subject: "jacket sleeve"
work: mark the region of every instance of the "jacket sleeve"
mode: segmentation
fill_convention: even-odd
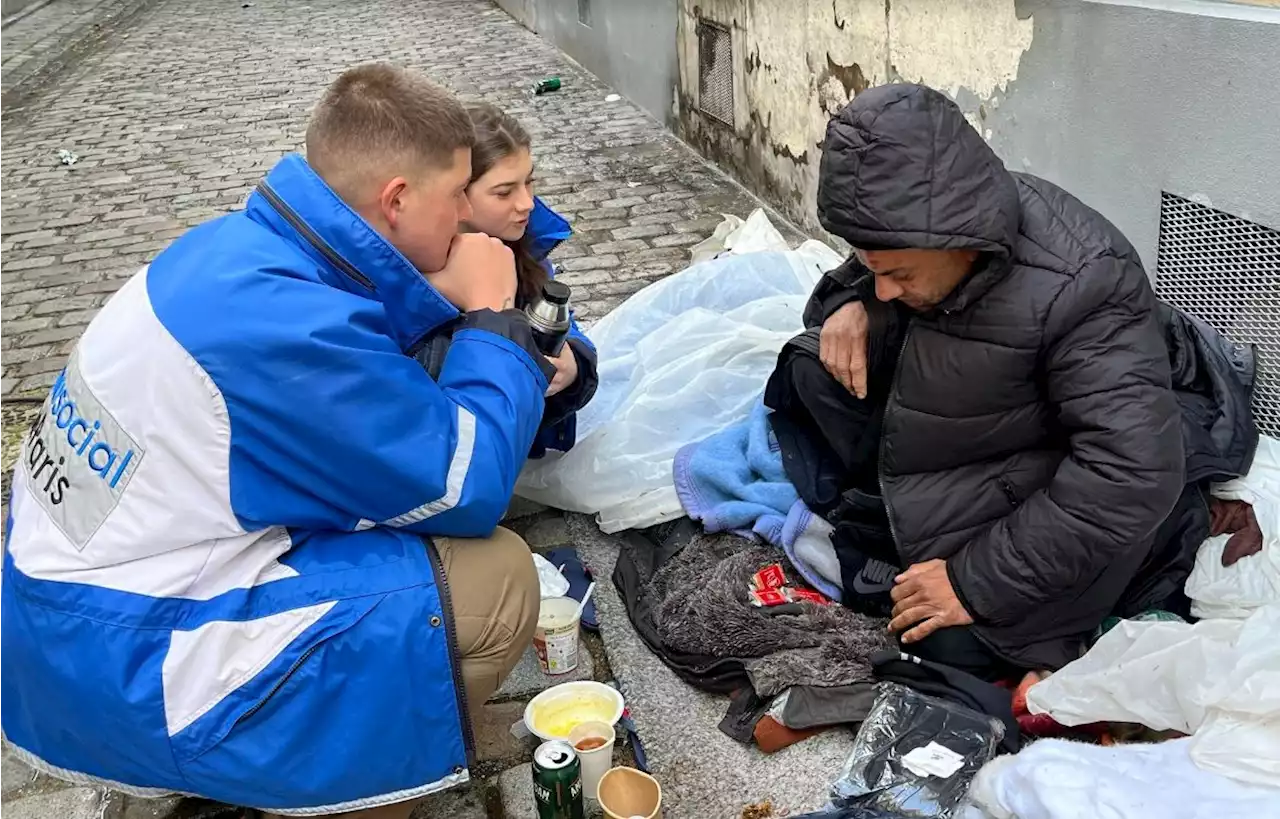
[[[581,330],[573,316],[567,344],[573,351],[577,360],[579,370],[577,380],[565,390],[547,399],[543,420],[530,453],[530,458],[541,458],[548,449],[567,452],[576,442],[576,413],[589,403],[598,388],[598,359],[595,347]],[[559,270],[548,260],[544,259],[542,263],[546,269],[549,277],[554,278]]]
[[[542,415],[551,366],[537,353],[527,324],[519,313],[480,311],[465,315],[457,325],[437,381],[387,339],[355,321],[311,337],[261,363],[252,362],[252,386],[232,391],[228,403],[232,432],[232,506],[246,528],[275,525],[356,530],[382,525],[433,535],[486,536],[497,526],[507,506]]]
[[[872,276],[861,265],[852,254],[841,266],[826,273],[820,280],[806,305],[803,315],[804,324],[806,328],[818,327],[824,324],[829,317],[841,307],[853,301],[869,302],[874,300]]]
[[[1172,508],[1183,488],[1184,459],[1179,412],[1171,385],[1168,355],[1154,316],[1155,299],[1143,269],[1133,261],[1109,256],[1091,262],[1060,293],[1048,312],[1042,370],[1047,395],[1070,449],[1046,488],[1030,494],[1009,514],[973,540],[948,561],[948,572],[959,597],[978,624],[1006,625],[1019,620],[1043,602],[1083,587],[1116,564],[1137,566],[1152,534]]]
[[[570,387],[547,400],[547,405],[544,414],[544,426],[554,426],[587,405],[594,395],[598,386],[597,354],[594,346],[580,330],[575,320],[572,324],[569,336],[565,344],[573,350],[578,364],[578,377]]]

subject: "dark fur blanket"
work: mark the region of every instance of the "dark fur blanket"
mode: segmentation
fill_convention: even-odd
[[[772,563],[782,563],[790,585],[800,581],[779,549],[729,535],[699,535],[656,571],[642,593],[653,606],[658,633],[668,646],[686,652],[742,660],[758,696],[771,697],[792,686],[805,685],[827,687],[873,680],[868,659],[876,650],[893,645],[886,631],[887,621],[869,618],[837,605],[800,604],[798,614],[784,614],[751,605],[749,592],[752,574]]]

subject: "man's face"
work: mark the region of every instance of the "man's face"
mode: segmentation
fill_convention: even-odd
[[[874,274],[875,290],[878,299],[886,302],[897,300],[914,311],[925,312],[935,307],[950,295],[968,274],[977,256],[977,251],[962,250],[907,249],[897,250],[854,250],[860,262]]]
[[[465,193],[470,174],[470,151],[464,148],[455,151],[451,167],[444,169],[435,168],[416,174],[413,178],[397,177],[384,190],[381,201],[387,224],[387,238],[422,274],[438,272],[446,265],[452,241],[459,231],[459,223],[471,217],[471,209]]]

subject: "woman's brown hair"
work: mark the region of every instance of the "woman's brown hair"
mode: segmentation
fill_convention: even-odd
[[[531,150],[531,139],[517,120],[492,104],[482,103],[468,107],[467,111],[475,130],[475,142],[472,148],[472,162],[471,183],[485,174],[499,161],[521,150]],[[515,257],[518,285],[518,300],[521,305],[527,304],[540,295],[542,285],[547,281],[548,275],[544,265],[530,252],[530,239],[527,232],[518,242],[507,242]]]

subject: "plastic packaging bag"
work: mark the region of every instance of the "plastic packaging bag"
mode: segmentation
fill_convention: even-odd
[[[1123,621],[1104,635],[1085,655],[1029,689],[1026,702],[1031,713],[1046,713],[1065,726],[1101,721],[1135,722],[1156,730],[1174,730],[1193,735],[1191,757],[1199,766],[1245,782],[1280,787],[1280,639],[1280,606],[1280,602],[1258,610],[1246,620],[1207,620],[1194,623]]]
[[[535,552],[532,556],[539,580],[540,586],[540,597],[544,599],[564,596],[568,594],[570,583],[553,564],[541,555]]]
[[[895,812],[906,818],[950,819],[964,802],[972,778],[994,755],[1005,731],[1001,721],[956,703],[923,694],[897,683],[880,683],[876,702],[856,737],[854,749],[839,780],[832,786],[835,805],[857,806]]]
[[[515,489],[518,495],[557,508],[596,515],[605,533],[650,526],[684,514],[673,485],[672,464],[676,451],[745,419],[763,389],[784,343],[803,329],[802,310],[822,274],[843,261],[836,252],[813,240],[790,252],[762,212],[756,212],[743,225],[729,254],[695,265],[641,290],[587,331],[598,351],[600,383],[594,398],[577,416],[578,443],[567,453],[552,453],[527,465]],[[738,254],[737,249],[780,245],[778,249]]]

